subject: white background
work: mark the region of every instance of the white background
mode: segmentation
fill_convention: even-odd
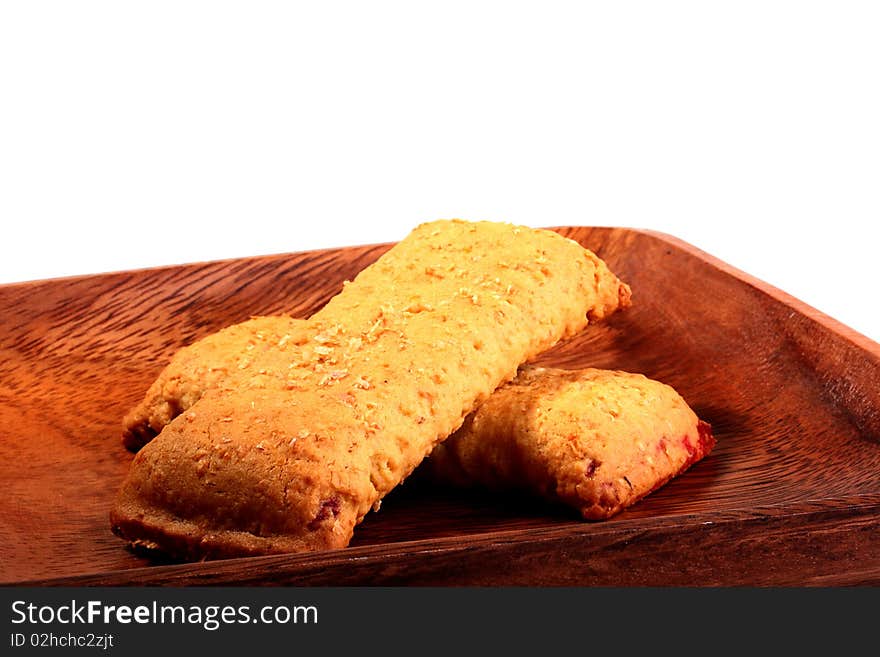
[[[0,13],[0,283],[401,239],[417,222],[444,217],[502,220],[534,226],[597,225],[651,228],[673,234],[788,292],[875,340],[880,340],[876,227],[880,212],[880,3],[864,2],[442,2],[3,2]]]

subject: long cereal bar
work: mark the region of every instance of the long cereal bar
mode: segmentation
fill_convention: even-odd
[[[708,424],[700,420],[674,388],[639,374],[593,369],[571,371],[524,366],[516,378],[500,388],[470,416],[455,434],[438,446],[419,470],[426,478],[459,486],[479,486],[495,490],[520,489],[574,508],[587,520],[606,519],[641,499],[707,455],[716,443]]]
[[[126,540],[186,559],[335,548],[347,546],[357,523],[441,441],[460,426],[466,415],[501,383],[513,378],[519,365],[629,301],[629,291],[595,254],[553,232],[486,222],[439,221],[422,225],[365,270],[308,321],[308,335],[276,345],[203,396],[136,454],[111,513],[112,529]]]

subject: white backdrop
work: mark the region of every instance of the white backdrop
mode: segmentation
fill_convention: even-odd
[[[502,220],[537,226],[581,224],[651,228],[675,235],[788,292],[876,340],[880,340],[876,231],[880,205],[880,4],[868,2],[453,2],[175,2],[5,2],[0,7],[0,283],[399,239],[420,221],[444,217]]]

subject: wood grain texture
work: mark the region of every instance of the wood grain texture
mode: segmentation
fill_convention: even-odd
[[[131,552],[109,530],[108,511],[132,456],[120,443],[120,420],[179,346],[251,315],[282,312],[307,317],[389,247],[384,245],[271,256],[0,286],[0,482],[0,582],[10,584],[390,584],[699,585],[782,584],[827,585],[880,583],[880,355],[880,346],[806,305],[675,238],[647,231],[569,226],[556,229],[598,253],[633,288],[633,307],[545,354],[539,361],[553,366],[616,368],[640,372],[674,386],[713,428],[719,443],[707,459],[630,509],[606,522],[584,523],[566,511],[527,499],[429,489],[404,483],[358,529],[350,548],[313,554],[241,559],[197,564],[160,564]]]

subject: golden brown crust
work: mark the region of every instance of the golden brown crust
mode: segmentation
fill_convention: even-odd
[[[241,369],[245,369],[261,352],[283,341],[295,343],[301,341],[302,332],[307,329],[302,320],[283,315],[275,316],[258,316],[222,329],[180,349],[149,388],[142,401],[124,416],[122,440],[126,448],[136,451],[156,436],[169,422],[198,401],[206,390],[214,388]]]
[[[501,387],[473,413],[455,434],[438,446],[421,467],[426,477],[460,486],[478,485],[496,490],[522,489],[577,509],[585,519],[606,519],[637,501],[708,454],[714,444],[711,432],[673,388],[639,374],[593,369],[566,371],[525,366],[514,380]]]
[[[137,454],[110,516],[114,531],[130,541],[144,541],[184,558],[324,549],[347,546],[356,524],[440,442],[461,425],[462,419],[500,384],[513,377],[522,363],[583,328],[590,318],[600,318],[629,302],[629,291],[593,253],[553,232],[503,224],[451,220],[423,224],[364,271],[304,325],[310,338],[301,344],[277,343],[205,394]]]

